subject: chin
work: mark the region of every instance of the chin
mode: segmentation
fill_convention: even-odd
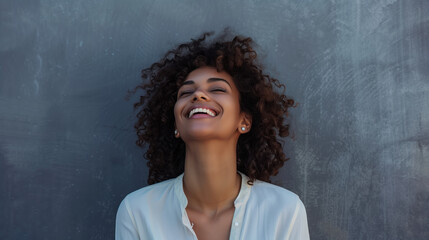
[[[216,131],[212,129],[195,129],[193,130],[187,131],[186,134],[184,134],[182,133],[181,137],[185,142],[189,141],[193,141],[197,140],[200,141],[218,139],[222,139],[222,133],[218,131]]]
[[[192,132],[185,134],[187,135],[182,135],[182,139],[186,142],[188,140],[207,140],[212,139],[217,137],[212,133],[214,132],[204,131],[199,131],[197,132]]]

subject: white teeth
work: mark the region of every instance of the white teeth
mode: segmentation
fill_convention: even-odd
[[[215,115],[215,114],[212,110],[203,108],[196,108],[192,110],[189,114],[189,118],[190,118],[196,113],[206,113],[211,116],[214,117]]]

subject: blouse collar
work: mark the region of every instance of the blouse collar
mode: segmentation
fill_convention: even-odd
[[[183,179],[184,173],[182,173],[182,174],[175,178],[174,189],[177,197],[179,201],[182,220],[183,224],[184,224],[190,228],[192,228],[187,215],[186,210],[185,210],[188,203],[188,201],[184,192],[183,187]],[[243,172],[238,171],[238,172],[241,176],[241,185],[239,193],[237,197],[234,202],[234,205],[236,209],[241,206],[245,206],[249,198],[251,190],[251,185],[248,184],[249,177],[242,173]]]

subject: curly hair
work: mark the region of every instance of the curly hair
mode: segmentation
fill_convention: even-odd
[[[251,38],[247,37],[236,36],[230,41],[225,40],[227,33],[208,43],[207,39],[213,33],[204,33],[201,37],[180,45],[176,48],[167,52],[161,60],[142,70],[142,83],[128,93],[134,93],[141,88],[144,92],[139,101],[134,104],[138,120],[135,124],[138,138],[136,144],[141,147],[148,147],[144,156],[148,161],[147,165],[149,169],[148,184],[152,184],[176,177],[184,172],[185,150],[185,143],[179,138],[175,138],[173,133],[175,128],[174,107],[178,90],[188,74],[199,67],[206,66],[215,67],[218,72],[224,71],[231,75],[239,93],[240,110],[252,115],[252,128],[248,133],[240,135],[237,145],[237,169],[249,177],[249,184],[253,184],[255,179],[270,182],[270,176],[275,176],[288,158],[284,154],[280,137],[289,136],[289,124],[285,122],[288,115],[288,108],[295,107],[294,100],[284,95],[285,86],[276,79],[264,73],[261,66],[256,60],[257,54],[252,47],[253,42]],[[273,86],[283,90],[282,94],[274,91]]]

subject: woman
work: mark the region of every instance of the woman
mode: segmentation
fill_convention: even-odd
[[[206,33],[201,38],[182,45],[168,52],[161,61],[142,71],[142,77],[147,83],[137,86],[134,92],[140,89],[146,91],[134,108],[139,109],[136,127],[139,146],[148,146],[145,156],[148,160],[149,173],[148,186],[129,194],[122,202],[118,210],[116,222],[116,240],[150,239],[309,239],[305,207],[295,193],[269,183],[269,177],[275,175],[287,159],[278,138],[289,136],[289,125],[284,122],[289,107],[293,107],[295,101],[273,90],[273,85],[278,88],[285,88],[277,80],[263,73],[256,61],[257,54],[252,48],[250,38],[236,37],[227,42],[224,36],[207,44],[207,38],[210,34]]]

